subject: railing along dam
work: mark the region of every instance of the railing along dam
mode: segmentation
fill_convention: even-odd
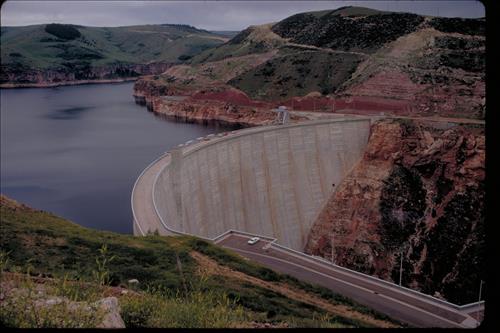
[[[370,119],[337,119],[304,122],[290,125],[257,127],[236,131],[221,137],[217,136],[183,148],[177,148],[155,161],[141,175],[135,185],[132,196],[132,205],[134,213],[134,234],[140,234],[157,230],[162,234],[187,233],[211,239],[231,229],[277,238],[280,244],[302,252],[312,224],[334,189],[362,156],[370,134]]]

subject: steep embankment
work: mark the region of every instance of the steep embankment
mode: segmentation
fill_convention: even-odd
[[[35,210],[0,195],[0,240],[2,245],[0,263],[2,292],[0,299],[0,324],[17,327],[96,327],[96,311],[84,306],[107,296],[117,297],[121,315],[127,327],[366,327],[393,327],[398,325],[386,317],[356,304],[323,288],[307,284],[249,262],[237,255],[196,238],[148,236],[136,237],[84,228],[46,212]],[[138,284],[131,283],[129,279],[138,279]],[[31,312],[23,314],[27,306]]]
[[[316,110],[355,113],[385,113],[418,116],[441,116],[483,119],[485,110],[485,64],[484,60],[485,44],[485,19],[466,19],[427,17],[414,14],[382,12],[359,7],[344,7],[336,10],[296,14],[277,23],[249,27],[227,42],[215,48],[206,50],[195,56],[180,70],[174,68],[163,75],[141,79],[166,88],[165,94],[193,94],[197,91],[224,90],[233,91],[237,89],[251,100],[272,105],[283,104],[298,110]],[[142,84],[136,87],[136,95],[152,99],[156,92],[145,89],[146,85]],[[188,79],[199,82],[186,89],[180,89]],[[219,94],[216,99],[220,101],[227,101],[225,94]],[[189,101],[183,101],[179,104],[189,104]],[[236,106],[238,101],[230,101]]]
[[[403,253],[403,285],[431,294],[437,292],[450,301],[459,304],[476,301],[479,281],[484,278],[485,262],[484,196],[485,146],[484,128],[463,125],[439,129],[439,123],[387,120],[375,124],[363,158],[338,187],[312,227],[306,249],[308,253],[331,258],[333,240],[335,261],[340,265],[398,282],[401,253]]]
[[[141,75],[158,74],[175,64],[185,61],[205,49],[222,44],[228,38],[186,25],[148,25],[107,28],[57,24],[17,27],[1,27],[1,69],[0,83],[4,87],[29,86],[46,86],[91,81],[129,79],[136,78]]]

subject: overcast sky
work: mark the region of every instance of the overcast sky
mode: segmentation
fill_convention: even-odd
[[[210,30],[241,30],[251,25],[276,22],[296,13],[315,10],[332,9],[348,5],[359,6],[392,11],[412,12],[425,15],[455,17],[481,17],[485,16],[483,5],[479,1],[469,0],[443,1],[38,1],[8,0],[1,6],[1,26],[13,26],[52,23],[67,23],[91,26],[122,26],[127,25],[171,23],[176,24],[188,24],[200,28]]]

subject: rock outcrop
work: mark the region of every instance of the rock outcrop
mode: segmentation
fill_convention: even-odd
[[[97,67],[93,67],[88,63],[84,63],[70,67],[65,67],[50,69],[43,69],[27,68],[16,66],[6,66],[2,65],[2,69],[0,79],[0,86],[4,88],[15,87],[43,87],[98,82],[108,82],[130,80],[134,80],[143,75],[160,74],[169,68],[174,65],[171,63],[157,62],[159,63],[139,64],[116,64]]]
[[[154,76],[140,78],[134,85],[134,96],[136,103],[147,106],[149,110],[158,114],[186,121],[201,122],[214,121],[241,126],[253,126],[269,124],[276,118],[276,113],[271,110],[278,104],[252,100],[243,92],[230,86],[219,83],[214,83],[203,88],[190,85],[193,79],[181,79],[171,75],[164,80]],[[292,115],[290,120],[294,121],[302,119],[302,117]]]
[[[268,109],[262,109],[239,105],[224,101],[206,100],[199,101],[191,99],[183,101],[171,101],[158,98],[154,98],[150,109],[159,114],[185,121],[204,122],[216,121],[222,123],[230,124],[242,127],[269,124],[276,118],[276,114]]]
[[[337,264],[398,283],[401,252],[403,256],[402,284],[432,295],[438,292],[451,302],[463,303],[476,301],[478,281],[484,278],[485,243],[484,216],[485,138],[484,127],[460,125],[443,128],[442,123],[384,120],[375,124],[363,158],[338,187],[318,217],[311,230],[305,252],[331,259],[332,253]]]
[[[20,277],[15,280],[12,273],[5,273],[8,277],[3,279],[0,283],[0,309],[11,306],[24,307],[32,318],[41,325],[47,325],[57,327],[86,328],[125,328],[125,324],[120,314],[120,307],[117,297],[105,297],[95,302],[76,301],[65,296],[54,296],[54,291],[52,286],[48,286],[43,283],[30,282],[23,285],[19,283]],[[44,318],[48,321],[43,323]],[[3,311],[1,315],[6,315]],[[0,318],[4,320],[7,318]]]
[[[105,314],[103,319],[101,323],[97,325],[97,328],[126,328],[125,324],[120,314],[120,308],[118,303],[118,299],[115,297],[108,297],[101,299],[94,304],[101,309]]]

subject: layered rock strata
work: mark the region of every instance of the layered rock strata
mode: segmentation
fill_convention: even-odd
[[[186,121],[195,121],[199,122],[214,121],[243,126],[254,126],[272,123],[276,117],[276,113],[272,111],[276,104],[252,100],[244,93],[231,87],[223,85],[214,85],[205,89],[183,89],[177,85],[162,84],[155,80],[151,80],[146,77],[134,83],[134,96],[136,103],[147,106],[149,110],[162,115]],[[304,118],[292,115],[290,120],[295,121]]]

